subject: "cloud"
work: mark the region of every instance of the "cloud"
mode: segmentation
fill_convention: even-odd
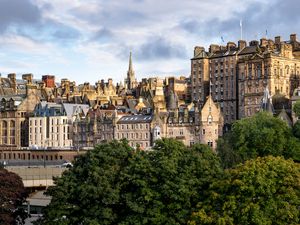
[[[237,11],[231,14],[231,16],[226,19],[215,18],[207,20],[193,19],[185,19],[179,22],[179,27],[185,31],[193,35],[201,36],[211,40],[221,40],[220,37],[224,37],[225,41],[237,41],[240,37],[240,31],[239,22],[241,18],[243,22],[243,39],[247,39],[248,41],[266,36],[266,30],[269,38],[274,38],[274,36],[281,35],[286,37],[291,33],[299,32],[300,20],[299,12],[300,10],[300,5],[298,0],[289,0],[285,1],[275,0],[276,1],[260,2],[255,2],[248,5],[248,7],[241,11]]]
[[[87,78],[81,74],[88,74],[91,79],[99,80],[98,73],[105,74],[111,74],[115,80],[120,80],[127,70],[129,52],[132,51],[137,75],[141,78],[144,74],[161,73],[190,74],[190,58],[193,54],[193,46],[198,45],[207,46],[212,43],[222,44],[221,35],[226,41],[237,41],[240,37],[239,19],[243,19],[243,35],[248,41],[262,37],[268,29],[268,38],[280,35],[287,37],[291,33],[300,33],[300,5],[297,0],[261,0],[191,0],[187,1],[177,0],[126,0],[118,1],[96,0],[0,0],[0,48],[10,62],[18,60],[19,54],[23,55],[26,62],[34,61],[37,65],[32,72],[38,67],[40,72],[44,70],[50,73],[54,72],[65,73],[79,80]],[[55,65],[47,63],[52,58],[61,59]],[[9,67],[4,62],[3,67]]]
[[[41,18],[41,13],[40,9],[29,0],[1,0],[0,5],[0,31],[2,32],[8,29],[10,27],[9,26],[18,24],[21,25],[26,25],[35,24],[39,22]]]
[[[113,32],[109,29],[105,28],[102,28],[96,32],[91,39],[91,41],[96,41],[101,43],[112,42],[114,41],[115,36]]]
[[[178,44],[179,43],[174,43],[162,37],[150,37],[149,40],[136,49],[136,56],[139,60],[143,61],[144,60],[155,60],[166,59],[179,58],[183,58],[187,57],[187,53],[184,45]]]

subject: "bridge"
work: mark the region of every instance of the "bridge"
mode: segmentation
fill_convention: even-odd
[[[17,174],[22,178],[24,186],[29,188],[36,187],[45,187],[52,186],[54,185],[53,178],[54,177],[60,177],[65,170],[67,170],[67,168],[55,167],[6,167],[7,171],[13,172]]]

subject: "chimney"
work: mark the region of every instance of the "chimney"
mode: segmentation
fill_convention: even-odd
[[[215,52],[220,50],[220,46],[213,44],[211,44],[209,48],[209,52],[211,53],[215,53]]]
[[[247,42],[244,40],[239,40],[238,43],[238,49],[241,50],[247,46]]]
[[[281,36],[276,36],[275,39],[275,44],[280,44],[281,42]]]
[[[226,51],[227,50],[227,46],[220,46],[220,50],[222,51]]]
[[[297,42],[297,38],[296,34],[291,34],[290,37],[290,42]]]
[[[112,78],[109,78],[108,81],[108,85],[113,85],[113,81]]]
[[[253,41],[250,41],[249,45],[252,46],[258,46],[259,44],[260,43],[256,40],[251,40]]]
[[[266,38],[261,38],[260,41],[260,47],[266,47],[268,44],[268,42]]]
[[[16,79],[16,74],[14,73],[10,73],[10,75],[9,73],[7,77],[11,80],[9,81],[15,81]]]
[[[233,42],[228,42],[226,48],[227,50],[231,50],[235,48],[236,48],[236,44]]]
[[[15,93],[17,93],[17,89],[16,74],[14,73],[10,73],[12,74],[8,74],[8,77],[11,82],[12,86],[13,89]]]
[[[198,56],[198,55],[204,51],[205,51],[205,48],[200,46],[195,46],[194,51],[194,57]]]
[[[52,88],[56,87],[55,86],[55,76],[48,75],[44,75],[43,77],[42,75],[42,80],[45,84],[45,87]]]
[[[34,74],[23,74],[22,77],[22,79],[27,81],[27,84],[31,84],[32,83],[33,75]]]

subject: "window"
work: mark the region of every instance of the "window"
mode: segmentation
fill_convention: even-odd
[[[205,129],[203,129],[202,132],[203,136],[205,133]]]
[[[211,125],[212,123],[212,116],[210,114],[208,117],[208,124]]]

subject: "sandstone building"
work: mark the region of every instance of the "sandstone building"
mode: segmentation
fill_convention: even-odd
[[[296,35],[292,34],[289,41],[282,41],[280,37],[276,37],[274,42],[274,40],[262,38],[260,42],[256,41],[251,41],[248,46],[245,40],[240,40],[237,45],[232,42],[228,42],[226,46],[211,45],[208,52],[202,47],[195,46],[194,56],[191,60],[191,74],[192,100],[203,106],[206,96],[211,92],[213,100],[219,104],[224,117],[224,122],[227,126],[237,119],[252,115],[258,111],[260,106],[265,88],[269,88],[271,96],[281,95],[290,100],[294,90],[299,84],[300,74],[300,44],[297,40]]]

